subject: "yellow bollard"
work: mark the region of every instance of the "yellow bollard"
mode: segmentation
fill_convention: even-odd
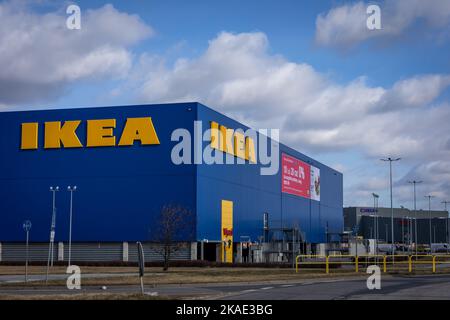
[[[432,272],[435,273],[436,271],[436,256],[433,256],[432,263]]]
[[[383,272],[386,273],[387,271],[387,258],[386,254],[383,258]]]
[[[355,272],[358,273],[359,271],[359,258],[356,254],[355,259]]]
[[[326,274],[329,274],[329,256],[326,256]]]
[[[298,273],[298,255],[296,258],[296,273]]]
[[[408,258],[408,270],[410,274],[412,271],[412,257],[411,254]]]

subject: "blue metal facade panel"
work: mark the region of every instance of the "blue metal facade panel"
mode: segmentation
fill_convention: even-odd
[[[254,242],[262,233],[262,215],[268,211],[270,227],[291,226],[299,226],[310,242],[325,242],[325,228],[328,222],[330,232],[340,232],[343,226],[342,207],[342,175],[334,170],[281,144],[279,150],[311,164],[321,169],[321,202],[317,202],[288,194],[281,193],[281,174],[260,176],[260,165],[173,165],[171,159],[171,151],[176,142],[171,142],[171,133],[178,128],[185,128],[193,135],[193,122],[197,119],[202,121],[203,131],[209,128],[209,121],[215,121],[232,129],[244,128],[241,124],[196,102],[175,104],[73,109],[0,113],[0,147],[2,151],[0,163],[0,242],[23,241],[22,222],[27,219],[32,220],[31,242],[48,241],[51,216],[51,196],[49,186],[59,185],[61,189],[57,195],[57,218],[56,241],[67,241],[68,235],[69,194],[66,190],[67,185],[77,185],[78,189],[74,195],[73,241],[85,242],[126,241],[149,241],[155,229],[157,213],[163,204],[176,203],[187,207],[196,213],[196,222],[192,223],[193,236],[180,235],[179,240],[220,240],[220,209],[222,199],[234,201],[234,240],[239,241],[239,236],[250,236]],[[119,137],[127,117],[148,117],[152,119],[161,144],[151,146],[111,147],[43,150],[43,122],[48,121],[107,119],[117,119],[115,133]],[[20,128],[22,122],[40,122],[39,150],[20,150]],[[82,122],[76,133],[82,142],[86,142],[86,123]],[[207,142],[203,142],[204,148],[210,148]]]
[[[197,232],[197,239],[220,240],[220,223],[221,219],[220,204],[222,199],[233,201],[234,205],[234,240],[239,241],[240,236],[250,236],[253,242],[263,235],[263,212],[269,213],[269,224],[271,228],[278,228],[299,227],[306,237],[307,241],[315,243],[326,241],[326,227],[328,223],[328,232],[341,232],[343,228],[343,181],[342,174],[280,143],[279,147],[280,157],[280,168],[277,174],[266,176],[260,175],[260,165],[247,164],[243,165],[197,165],[197,215],[198,219]],[[281,153],[285,153],[321,169],[321,202],[316,201],[281,192]],[[208,129],[212,120],[231,129],[245,129],[249,128],[203,105],[199,105],[198,112],[198,120],[202,121],[203,130]],[[206,141],[203,147],[211,150]]]
[[[168,203],[176,203],[187,207],[195,212],[195,166],[177,166],[172,164],[170,155],[172,150],[171,133],[175,128],[185,128],[192,131],[196,104],[164,105],[92,108],[0,113],[0,148],[2,152],[0,163],[0,241],[23,241],[22,221],[29,219],[34,223],[30,235],[31,241],[48,241],[52,209],[51,193],[48,187],[57,185],[61,188],[56,197],[57,216],[56,223],[56,241],[64,241],[68,240],[69,193],[66,189],[68,185],[77,185],[78,189],[74,196],[73,241],[148,241],[155,231],[155,219],[162,205]],[[115,135],[120,137],[127,117],[151,117],[161,145],[140,146],[138,141],[131,147],[108,147],[59,149],[43,150],[44,121],[88,120],[93,119],[116,119]],[[39,122],[39,150],[20,150],[20,124],[25,122]],[[82,122],[76,132],[82,143],[86,141],[86,122]]]

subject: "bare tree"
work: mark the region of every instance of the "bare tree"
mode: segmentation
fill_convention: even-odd
[[[191,238],[194,231],[194,217],[191,211],[181,205],[167,204],[162,207],[159,214],[157,223],[158,225],[157,231],[152,238],[161,244],[160,250],[159,251],[163,258],[163,270],[167,272],[171,260],[171,256],[180,249],[186,246],[186,243],[179,241],[180,237],[187,238]]]

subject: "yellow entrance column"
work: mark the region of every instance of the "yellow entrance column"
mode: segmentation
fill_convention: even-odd
[[[222,241],[221,248],[222,248],[221,253],[221,262],[233,263],[233,202],[226,200],[222,200],[221,205],[221,237]]]

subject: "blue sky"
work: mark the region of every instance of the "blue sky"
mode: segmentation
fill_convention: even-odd
[[[450,2],[443,0],[390,0],[374,2],[354,1],[275,1],[264,0],[190,1],[0,1],[0,109],[8,110],[181,101],[195,99],[258,128],[271,127],[281,128],[281,140],[344,173],[345,205],[368,205],[372,203],[371,192],[381,194],[380,205],[387,205],[387,166],[378,158],[393,155],[405,158],[395,168],[396,193],[395,204],[411,207],[412,190],[406,181],[410,179],[425,180],[419,195],[431,193],[437,196],[435,207],[439,209],[441,200],[450,200],[450,101]],[[81,30],[65,30],[66,9],[73,2],[81,8]],[[377,4],[381,9],[381,30],[368,30],[365,24],[367,17],[365,10],[369,4]]]
[[[285,56],[289,60],[309,63],[322,72],[331,72],[338,80],[348,81],[362,75],[367,75],[372,85],[389,85],[400,79],[422,73],[439,73],[450,68],[449,54],[450,42],[436,44],[433,40],[421,38],[415,40],[413,36],[407,38],[391,40],[389,44],[384,43],[364,45],[347,53],[317,46],[314,42],[315,32],[315,22],[318,15],[342,4],[354,2],[336,1],[308,1],[288,0],[279,2],[271,0],[223,1],[168,1],[77,1],[81,8],[98,8],[107,3],[112,3],[118,10],[137,15],[156,29],[157,36],[135,47],[136,52],[148,51],[163,54],[177,43],[186,42],[186,50],[182,56],[192,57],[206,49],[208,42],[223,30],[236,33],[259,31],[264,32],[269,38],[271,52]]]

